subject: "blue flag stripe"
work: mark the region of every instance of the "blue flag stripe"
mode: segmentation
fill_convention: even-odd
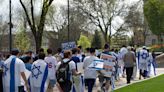
[[[16,58],[13,58],[10,65],[10,92],[15,92],[15,62]]]
[[[41,83],[41,88],[40,92],[44,92],[45,84],[45,83],[47,79],[48,73],[48,65],[47,63],[43,77],[42,84]]]
[[[104,60],[94,60],[94,62],[104,62]]]

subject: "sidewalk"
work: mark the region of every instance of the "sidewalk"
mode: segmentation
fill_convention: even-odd
[[[119,81],[116,81],[116,84],[115,85],[116,85],[116,88],[115,89],[117,89],[129,85],[129,84],[126,84],[126,78],[120,78],[120,80]],[[137,73],[137,77],[134,80],[131,81],[131,84],[136,83],[137,82],[143,81],[148,79],[142,79],[142,80],[139,80],[139,73]],[[156,69],[157,77],[158,75],[164,74],[164,68],[158,68]],[[99,86],[98,78],[96,82],[96,86],[94,87],[93,92],[99,92],[100,88]],[[58,89],[56,87],[54,88],[54,92],[59,92]],[[152,76],[151,78],[156,77],[156,76]],[[84,91],[84,92],[87,92],[87,90]],[[149,79],[149,78],[148,78]]]
[[[136,79],[131,81],[131,84],[143,81],[148,80],[152,78],[156,77],[162,74],[164,74],[164,68],[157,68],[156,71],[157,75],[155,76],[151,76],[150,78],[144,79],[139,80],[139,77],[138,76],[140,75],[138,74]],[[121,82],[120,80],[118,84],[116,84],[116,89],[118,89],[126,86],[130,84],[126,84],[126,79],[125,78],[121,78]]]

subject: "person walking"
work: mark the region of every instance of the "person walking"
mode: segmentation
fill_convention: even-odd
[[[30,77],[29,78],[30,92],[46,92],[47,89],[46,82],[49,81],[49,77],[48,73],[49,73],[48,69],[48,65],[44,60],[45,56],[46,55],[42,52],[38,54],[38,60],[34,61],[34,63],[32,64]]]
[[[114,79],[115,81],[114,77],[115,67],[114,69],[116,59],[113,55],[112,57],[112,54],[110,50],[110,48],[108,44],[105,44],[104,46],[104,50],[101,54],[100,59],[102,59],[104,62],[104,66],[103,67],[104,69],[99,71],[99,73],[100,73],[98,77],[99,77],[99,78],[101,89],[102,90],[105,92],[108,92],[110,87],[110,83],[111,85],[111,89],[114,90],[115,86]]]
[[[132,77],[133,72],[133,68],[136,63],[136,59],[134,54],[131,50],[131,47],[127,47],[128,51],[124,56],[123,61],[124,59],[124,66],[126,70],[126,74],[127,84],[129,84]]]
[[[141,79],[141,76],[143,76],[145,80],[146,76],[147,78],[148,64],[148,60],[149,54],[147,50],[147,47],[145,46],[143,46],[143,50],[142,48],[138,53],[138,62],[139,66],[138,64],[140,71],[139,79]]]
[[[90,52],[89,56],[87,56],[84,60],[84,66],[83,64],[84,71],[84,75],[85,85],[87,86],[88,90],[88,92],[92,92],[93,86],[94,88],[95,81],[97,77],[97,73],[96,70],[92,69],[88,67],[90,64],[94,62],[94,60],[98,60],[99,58],[95,56],[95,49],[94,48],[90,48]]]
[[[124,56],[128,51],[126,46],[124,44],[120,50],[120,61],[121,59],[120,63],[122,63],[121,67],[122,77],[124,78],[125,77],[124,70],[125,72],[124,61],[123,60]]]
[[[71,60],[72,55],[71,51],[67,50],[69,51],[64,51],[64,59],[60,62],[57,64],[56,71],[57,69],[56,74],[56,76],[58,84],[59,84],[62,91],[63,92],[70,92],[72,88],[73,78],[72,80],[73,76],[72,78],[73,75],[77,76],[82,74],[76,71],[76,67],[75,62]]]
[[[6,92],[24,92],[24,85],[21,85],[21,77],[22,77],[25,83],[25,85],[28,92],[29,90],[28,91],[29,87],[28,84],[25,74],[25,65],[22,60],[18,58],[19,52],[19,50],[17,49],[13,49],[11,52],[11,56],[4,62],[3,69],[4,73],[3,80],[3,84],[4,88],[3,91]]]
[[[50,81],[48,87],[47,92],[53,92],[53,87],[55,86],[56,82],[56,69],[57,61],[55,57],[53,56],[52,55],[52,49],[47,49],[47,54],[49,54],[45,57],[45,61],[48,65],[48,69],[50,73],[49,74]]]

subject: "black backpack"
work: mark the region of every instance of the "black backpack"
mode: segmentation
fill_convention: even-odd
[[[56,72],[56,76],[57,82],[61,82],[59,83],[63,82],[70,81],[70,77],[69,68],[69,62],[72,60],[69,60],[69,61],[65,63],[63,61]]]

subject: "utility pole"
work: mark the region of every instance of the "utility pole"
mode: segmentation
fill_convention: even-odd
[[[70,7],[69,4],[69,0],[67,0],[68,4],[68,43],[70,40],[70,24],[69,13],[70,13],[69,8]]]
[[[9,0],[9,49],[11,53],[12,47],[12,29],[13,25],[12,24],[12,20],[11,7],[11,0]]]

